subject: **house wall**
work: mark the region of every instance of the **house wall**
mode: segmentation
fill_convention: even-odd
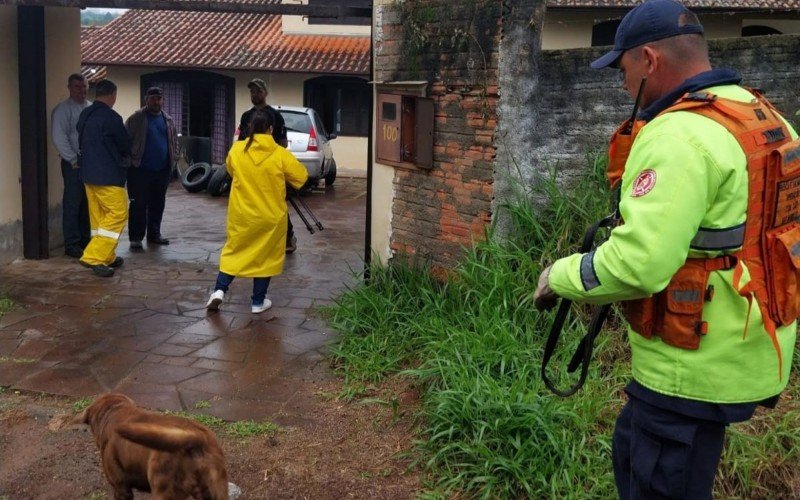
[[[20,137],[17,38],[17,8],[13,6],[0,6],[0,67],[4,68],[6,77],[0,80],[0,93],[3,97],[3,104],[0,108],[0,151],[4,160],[0,168],[0,174],[6,182],[0,182],[0,262],[6,262],[22,256],[22,197],[20,179]],[[68,96],[66,85],[68,74],[80,71],[80,34],[79,9],[71,8],[47,7],[45,13],[46,106],[48,111],[48,149],[47,164],[49,247],[52,249],[63,246],[61,200],[63,189],[59,156],[50,139],[49,114],[56,104]]]
[[[495,153],[494,132],[496,121],[499,36],[500,3],[484,0],[456,3],[443,0],[425,0],[405,3],[386,1],[375,5],[375,78],[376,82],[428,81],[427,96],[434,100],[435,113],[433,165],[432,170],[392,167],[375,160],[372,205],[372,251],[384,260],[398,252],[424,257],[437,267],[447,267],[465,246],[483,238],[485,225],[491,218],[493,167]]]
[[[592,28],[595,23],[613,19],[618,19],[624,15],[625,11],[608,10],[601,13],[583,11],[577,12],[563,10],[561,11],[548,11],[545,19],[545,23],[542,32],[542,47],[549,50],[587,47],[591,47]]]
[[[542,34],[542,49],[551,50],[590,47],[593,24],[609,20],[621,19],[628,10],[605,9],[592,11],[582,10],[567,10],[548,10],[545,19],[544,28]],[[759,25],[768,26],[778,30],[785,34],[793,34],[800,33],[800,15],[780,15],[780,19],[773,15],[714,13],[715,14],[700,14],[700,19],[704,26],[708,38],[712,39],[732,37],[740,37],[742,26]]]
[[[131,114],[141,107],[140,92],[140,79],[141,74],[151,72],[135,67],[121,67],[109,66],[107,69],[106,78],[114,82],[117,86],[117,99],[113,109],[122,116],[123,120],[127,119]],[[89,98],[93,98],[92,94]]]
[[[63,183],[59,154],[52,142],[50,131],[50,113],[57,104],[68,97],[67,82],[68,76],[73,73],[80,73],[81,66],[80,57],[80,10],[76,8],[48,7],[45,11],[46,70],[47,78],[46,88],[48,116],[48,213],[49,242],[51,249],[63,246],[62,207]]]
[[[393,202],[397,194],[394,186],[395,168],[378,163],[373,163],[372,184],[372,208],[371,219],[370,248],[374,260],[384,263],[388,262],[393,253],[391,247]],[[372,123],[376,123],[374,115]],[[375,144],[375,136],[372,143]]]
[[[340,25],[309,24],[307,18],[303,16],[292,16],[284,15],[282,18],[282,31],[286,34],[309,35],[347,35],[370,36],[370,26]],[[307,4],[307,1],[284,1],[281,3],[303,4]]]
[[[0,93],[4,103],[0,108],[0,148],[3,160],[0,164],[0,175],[5,182],[0,182],[0,262],[4,262],[22,254],[22,206],[20,180],[20,140],[18,68],[17,47],[17,8],[13,6],[0,6],[0,67],[4,68],[5,78],[0,78]]]
[[[751,15],[743,19],[742,26],[761,25],[771,27],[779,31],[783,34],[800,34],[800,16],[796,16],[796,19],[776,19],[763,16],[753,16]]]
[[[235,120],[237,125],[242,113],[252,106],[247,83],[254,78],[260,78],[267,82],[269,90],[267,102],[273,105],[280,104],[294,106],[302,106],[304,84],[306,80],[322,75],[319,74],[273,73],[220,70],[215,72],[235,79]],[[119,88],[115,110],[125,118],[141,107],[140,96],[140,77],[145,74],[162,71],[166,68],[108,66],[107,71],[107,78],[115,82]],[[362,176],[366,174],[367,141],[366,137],[339,137],[330,143],[338,168],[353,175]]]

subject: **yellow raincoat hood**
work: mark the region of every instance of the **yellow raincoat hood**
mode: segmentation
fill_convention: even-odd
[[[278,146],[270,134],[255,134],[249,148],[244,151],[245,155],[256,165],[260,165],[270,156],[274,153]],[[246,146],[250,139],[247,140],[243,141]]]

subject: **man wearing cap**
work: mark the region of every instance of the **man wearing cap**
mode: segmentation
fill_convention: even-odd
[[[250,91],[251,100],[253,107],[242,114],[239,127],[239,140],[246,140],[249,134],[249,126],[252,115],[256,109],[265,109],[273,115],[274,121],[272,136],[276,143],[285,148],[288,146],[287,132],[284,119],[280,113],[266,103],[266,98],[268,94],[267,86],[264,80],[256,78],[252,80],[247,84]],[[286,247],[286,253],[293,253],[296,249],[296,238],[293,231],[293,225],[290,218],[287,215],[287,221],[288,225]]]
[[[88,84],[85,78],[79,72],[68,76],[69,97],[57,105],[52,112],[52,138],[61,158],[61,169],[64,185],[62,204],[62,220],[65,249],[65,254],[71,257],[80,258],[91,237],[90,232],[87,199],[78,162],[79,145],[76,126],[80,112],[92,104],[87,99]]]
[[[145,106],[132,114],[127,120],[125,124],[132,141],[131,167],[128,171],[128,181],[127,186],[130,203],[129,236],[131,251],[138,252],[143,250],[142,241],[146,237],[148,244],[168,245],[170,241],[162,236],[161,227],[167,189],[172,176],[172,168],[177,160],[176,151],[177,136],[173,118],[162,110],[163,92],[160,87],[149,87],[145,94]]]
[[[631,132],[622,126],[612,141],[609,162],[622,161],[619,210],[623,223],[593,252],[562,257],[541,273],[534,297],[538,309],[553,308],[558,297],[591,304],[621,303],[629,327],[633,379],[625,389],[628,399],[617,420],[612,443],[613,468],[620,497],[710,499],[727,424],[750,419],[758,405],[773,407],[788,380],[796,334],[796,322],[774,326],[757,298],[746,293],[750,271],[745,254],[745,220],[750,221],[748,162],[753,161],[729,129],[747,120],[763,119],[786,144],[798,135],[766,105],[749,115],[741,114],[734,125],[722,125],[716,114],[702,115],[693,101],[739,103],[743,106],[761,106],[753,94],[738,85],[741,79],[735,71],[711,68],[702,26],[696,16],[674,0],[647,0],[628,13],[617,28],[614,49],[592,63],[592,68],[614,67],[620,70],[624,89],[634,98],[639,95],[641,108]],[[629,155],[619,150],[619,133],[630,136]],[[679,281],[678,277],[704,277],[700,284]]]

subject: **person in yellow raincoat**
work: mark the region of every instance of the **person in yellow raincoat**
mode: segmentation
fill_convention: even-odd
[[[221,252],[219,272],[214,290],[206,306],[210,310],[217,310],[235,276],[254,278],[251,312],[260,313],[270,308],[272,304],[266,296],[271,277],[281,273],[284,266],[287,226],[286,182],[298,189],[306,182],[308,175],[306,168],[286,149],[276,144],[271,134],[275,118],[272,112],[258,110],[253,113],[247,141],[237,141],[230,150],[226,160],[226,169],[233,179],[227,213],[226,242]]]

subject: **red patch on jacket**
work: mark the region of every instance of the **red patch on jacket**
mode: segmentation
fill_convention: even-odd
[[[646,169],[640,173],[633,183],[631,197],[639,197],[643,196],[651,191],[655,185],[656,181],[656,172],[651,169]]]

